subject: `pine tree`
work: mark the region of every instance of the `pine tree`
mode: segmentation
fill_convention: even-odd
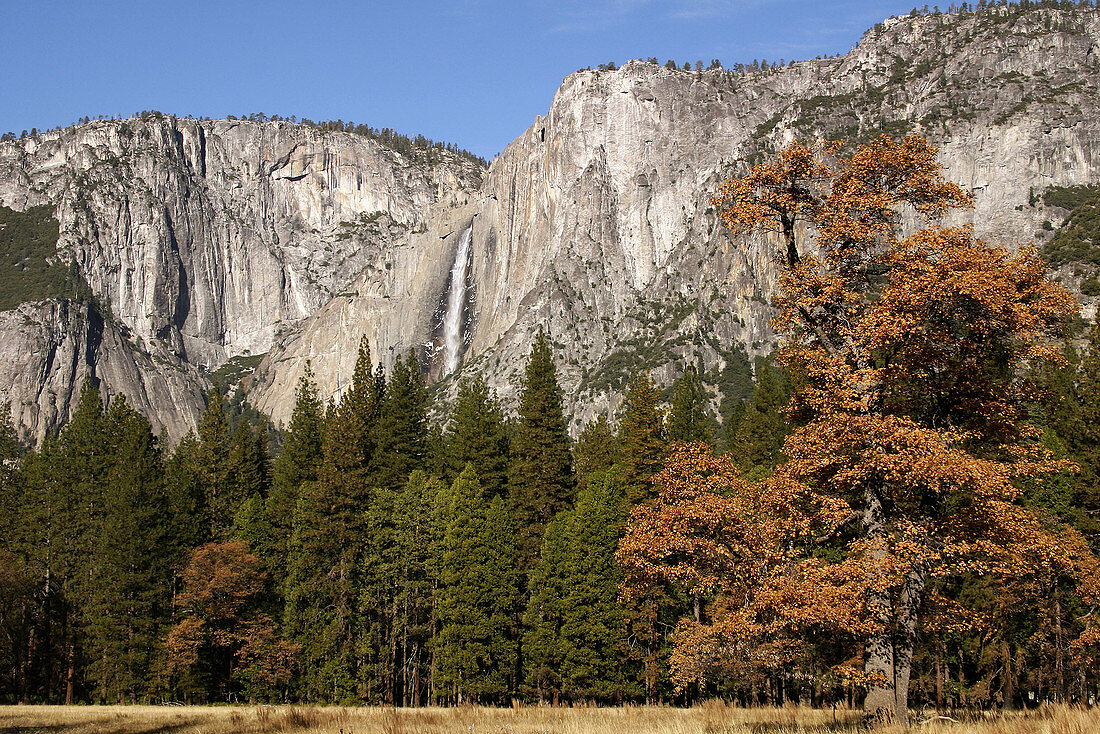
[[[147,696],[151,680],[155,642],[168,605],[167,567],[169,559],[164,550],[164,530],[160,522],[164,512],[163,472],[159,450],[148,420],[133,411],[120,395],[113,400],[105,417],[104,441],[112,459],[104,487],[102,516],[91,551],[88,594],[85,603],[82,628],[89,663],[88,676],[101,703],[135,702]]]
[[[710,444],[714,441],[711,427],[713,420],[707,410],[709,398],[695,365],[688,365],[683,374],[674,384],[672,398],[672,406],[668,420],[667,432],[669,441],[680,442],[689,442],[700,441]]]
[[[0,701],[7,703],[29,703],[33,669],[27,662],[39,623],[39,608],[34,599],[35,585],[31,571],[22,557],[0,546],[0,692]]]
[[[358,648],[363,697],[367,702],[394,705],[396,701],[397,672],[398,668],[395,627],[397,623],[396,601],[400,571],[395,524],[395,504],[398,493],[385,486],[372,488],[369,505],[364,509],[357,577]]]
[[[783,461],[783,440],[790,431],[787,417],[782,411],[787,402],[789,389],[785,375],[764,361],[759,364],[756,388],[751,399],[747,404],[730,447],[730,455],[737,467],[751,476],[766,475]]]
[[[562,638],[566,602],[569,592],[568,583],[573,580],[569,577],[570,537],[574,514],[571,510],[563,510],[546,528],[538,562],[531,570],[529,582],[531,594],[523,620],[526,631],[523,642],[526,689],[542,702],[549,701],[557,706],[562,690],[562,673],[565,655],[565,643]]]
[[[324,457],[318,482],[303,483],[295,513],[287,573],[285,620],[289,639],[300,646],[303,661],[302,694],[309,701],[349,702],[358,700],[360,679],[359,660],[361,579],[365,513],[373,499],[367,468],[374,450],[373,431],[384,390],[371,370],[369,349],[364,338],[361,343],[352,382],[338,406],[330,410],[323,434]]]
[[[399,623],[397,605],[402,560],[397,554],[395,505],[412,472],[424,465],[427,453],[427,399],[418,362],[411,351],[405,359],[398,356],[385,389],[372,434],[374,448],[367,475],[372,490],[363,514],[362,548],[360,561],[358,606],[360,629],[358,642],[364,691],[367,700],[391,704],[398,702],[403,693],[399,688]],[[380,371],[375,383],[380,385]]]
[[[72,552],[79,553],[93,541],[102,512],[102,488],[111,465],[110,446],[106,440],[107,432],[103,405],[99,390],[90,378],[83,382],[78,405],[73,415],[59,435],[60,460],[54,466],[55,476],[61,484],[60,490],[70,493],[71,508],[76,516],[64,519],[71,524]]]
[[[285,571],[277,566],[278,542],[278,535],[266,512],[264,498],[258,494],[253,494],[240,505],[234,516],[233,522],[227,534],[229,539],[245,542],[251,549],[255,549],[255,555],[260,558],[269,577],[274,577],[273,587],[277,589],[285,577]]]
[[[369,347],[364,336],[361,342],[351,384],[338,404],[333,408],[323,431],[323,458],[320,475],[321,482],[332,489],[335,496],[341,500],[341,505],[335,509],[345,520],[366,505],[370,488],[369,466],[375,451],[375,427],[384,398],[385,382],[381,374],[372,373]]]
[[[229,479],[234,498],[235,511],[227,537],[245,540],[250,548],[263,562],[266,570],[276,569],[279,561],[279,539],[265,512],[265,502],[270,486],[270,475],[266,437],[258,428],[246,421],[240,421],[235,431],[228,459]],[[277,584],[282,581],[284,575],[280,568],[275,575]]]
[[[14,538],[23,500],[19,477],[19,465],[25,453],[24,449],[11,423],[9,405],[0,403],[0,548],[4,547]]]
[[[653,478],[662,468],[666,457],[667,445],[665,438],[663,414],[659,406],[659,394],[647,372],[637,372],[632,378],[625,398],[626,408],[619,430],[621,479],[627,497],[633,505],[654,497]]]
[[[438,497],[444,490],[443,483],[420,470],[413,472],[405,486],[396,497],[393,505],[395,574],[395,588],[394,607],[396,614],[394,629],[397,674],[395,703],[409,706],[424,705],[430,701],[431,653],[435,630],[434,592],[436,583],[436,575],[433,553],[439,542],[439,531],[434,522],[434,508]]]
[[[718,388],[722,396],[719,406],[719,414],[721,418],[721,437],[723,445],[727,448],[732,444],[747,402],[751,397],[755,388],[752,363],[743,347],[739,345],[737,349],[724,357],[724,365],[717,375]]]
[[[581,479],[595,472],[605,471],[611,468],[617,456],[617,439],[613,432],[605,414],[601,414],[587,424],[581,433],[574,448],[574,463],[578,475]]]
[[[1094,326],[1089,330],[1087,342],[1080,352],[1070,347],[1066,366],[1046,368],[1041,377],[1046,390],[1041,421],[1047,430],[1043,442],[1055,449],[1060,458],[1069,458],[1077,465],[1077,471],[1042,483],[1048,485],[1054,480],[1072,496],[1065,511],[1072,517],[1072,524],[1088,537],[1093,548],[1100,551],[1100,438],[1100,326]]]
[[[54,456],[45,456],[44,476],[48,507],[48,565],[46,569],[61,612],[60,619],[64,697],[65,704],[72,703],[80,681],[78,665],[81,649],[82,612],[92,592],[89,548],[93,547],[103,518],[103,492],[110,466],[109,446],[106,437],[105,419],[101,397],[92,379],[84,380],[77,409],[59,436]]]
[[[528,686],[544,701],[549,696],[556,705],[559,694],[572,701],[588,700],[619,701],[635,692],[626,679],[628,664],[625,658],[624,611],[617,598],[623,574],[614,556],[626,519],[625,496],[609,471],[593,474],[579,492],[575,509],[562,512],[547,528],[540,560],[531,575],[532,596],[524,619],[528,629],[525,639]]]
[[[25,701],[35,699],[50,703],[64,702],[65,678],[64,660],[69,651],[65,633],[66,615],[69,609],[64,591],[69,577],[75,572],[72,565],[74,555],[66,521],[73,516],[72,495],[64,490],[53,474],[63,459],[57,436],[47,436],[38,450],[28,452],[22,463],[15,501],[17,514],[12,518],[11,535],[5,536],[4,543],[21,562],[11,564],[19,573],[13,577],[13,585],[19,578],[30,588],[30,603],[21,606],[31,623],[26,630],[26,648],[33,651],[32,660],[22,671],[20,698]]]
[[[292,528],[292,520],[303,483],[317,481],[323,456],[322,447],[323,408],[318,397],[311,366],[307,363],[303,376],[299,379],[294,410],[285,434],[281,450],[273,463],[271,489],[265,504],[266,518],[271,527],[275,541],[272,550],[272,572],[278,586],[284,581]]]
[[[240,504],[246,498],[240,496],[231,475],[230,458],[232,439],[225,412],[225,402],[221,393],[215,388],[208,394],[208,405],[197,425],[197,443],[192,458],[195,464],[190,470],[200,483],[203,489],[213,537],[224,537]]]
[[[613,474],[606,472],[591,478],[579,496],[568,537],[570,542],[568,587],[570,592],[566,600],[563,634],[567,644],[562,673],[564,694],[572,700],[620,701],[633,691],[626,679],[628,666],[623,657],[626,642],[623,637],[624,611],[618,599],[623,578],[622,571],[615,559],[618,542],[623,532],[626,518],[626,499]]]
[[[512,446],[512,458],[509,474],[509,500],[518,530],[517,541],[520,568],[524,573],[532,566],[537,556],[545,527],[556,514],[571,503],[575,487],[566,421],[563,414],[562,396],[551,354],[548,336],[541,329],[532,347],[521,384],[518,422]]]
[[[512,679],[516,650],[513,634],[514,607],[518,593],[514,563],[513,528],[502,497],[487,498],[481,488],[473,467],[468,465],[448,490],[440,495],[441,515],[447,519],[438,566],[439,582],[437,605],[440,628],[436,643],[437,694],[453,702],[493,703],[503,701],[515,683]]]
[[[24,608],[36,623],[27,632],[33,636],[34,670],[28,670],[23,685],[26,696],[34,685],[36,697],[49,703],[72,703],[81,681],[82,608],[92,590],[89,581],[90,554],[103,512],[103,486],[106,479],[109,448],[105,445],[103,407],[98,390],[90,378],[84,381],[77,406],[69,422],[58,436],[47,436],[39,450],[29,452],[22,463],[17,498],[19,516],[6,543],[22,561],[22,570],[34,590],[33,601]]]
[[[428,428],[427,435],[427,455],[423,468],[430,476],[443,477],[447,476],[446,459],[446,443],[443,428],[437,423],[431,423]]]
[[[403,487],[412,471],[423,467],[427,454],[427,396],[420,367],[415,355],[411,351],[405,359],[397,357],[374,428],[375,449],[370,464],[371,481],[377,486],[395,491]]]
[[[177,446],[167,461],[165,469],[166,510],[164,519],[166,551],[169,555],[171,569],[177,573],[181,572],[186,564],[192,549],[209,541],[211,537],[211,525],[207,497],[199,470],[199,442],[194,433],[189,431]]]
[[[0,702],[26,702],[29,687],[26,644],[33,628],[36,608],[33,597],[33,580],[23,558],[17,554],[19,527],[25,520],[25,511],[19,465],[24,453],[10,420],[9,406],[0,404],[0,516],[0,692]]]
[[[483,378],[479,376],[471,380],[465,380],[459,386],[457,397],[452,409],[451,420],[444,438],[445,478],[452,482],[469,462],[477,468],[482,488],[488,496],[502,495],[506,490],[508,466],[508,437],[503,414],[493,391],[489,389]]]
[[[162,510],[150,501],[134,508],[129,505],[156,491],[159,460],[139,451],[141,439],[153,446],[148,424],[127,409],[120,399],[108,418],[93,380],[87,379],[72,418],[57,438],[47,438],[40,451],[28,455],[22,473],[21,528],[14,542],[39,588],[41,626],[37,629],[35,647],[44,664],[40,673],[45,700],[71,703],[90,672],[98,680],[109,680],[128,696],[136,696],[139,661],[129,653],[141,656],[148,648],[150,621],[149,597],[167,591],[166,574],[153,568],[161,556],[158,538],[150,545],[149,514]],[[102,651],[92,648],[108,648],[130,667],[111,671],[82,664],[87,656],[95,663],[102,660]],[[98,610],[120,604],[135,614],[120,621]],[[125,453],[136,441],[139,448]]]
[[[252,497],[267,498],[270,482],[270,470],[266,439],[259,431],[245,423],[241,423],[234,434],[228,457],[228,463],[230,482],[234,499],[233,506],[239,507],[241,503]]]

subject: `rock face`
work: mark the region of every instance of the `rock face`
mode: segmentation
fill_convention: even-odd
[[[83,379],[92,373],[99,378],[109,398],[121,392],[131,405],[136,405],[155,418],[169,437],[180,437],[195,425],[204,404],[205,379],[197,368],[177,359],[151,356],[132,345],[117,324],[103,318],[92,306],[63,301],[24,304],[13,310],[0,313],[0,384],[6,386],[15,422],[32,441],[40,442],[49,430],[64,422],[71,407],[75,407]]]
[[[976,192],[977,208],[966,216],[981,236],[1011,242],[1034,242],[1044,220],[1054,217],[1035,198],[1045,187],[1100,181],[1100,15],[1095,11],[991,11],[894,19],[870,31],[848,56],[747,73],[675,71],[636,61],[614,71],[582,71],[566,78],[545,116],[541,116],[493,162],[477,199],[468,208],[436,212],[438,235],[410,239],[405,266],[391,270],[389,281],[357,282],[356,295],[319,311],[299,335],[275,346],[256,394],[259,406],[285,421],[300,367],[308,357],[330,395],[346,381],[355,354],[349,338],[333,352],[333,336],[359,323],[376,354],[415,347],[429,337],[434,299],[390,301],[424,251],[454,254],[457,224],[473,217],[472,300],[465,369],[482,371],[505,398],[511,398],[534,330],[545,327],[553,339],[575,430],[596,412],[614,408],[631,364],[650,368],[667,385],[686,359],[701,359],[712,375],[740,344],[759,354],[773,348],[768,302],[775,286],[774,251],[765,237],[733,237],[719,225],[708,200],[720,183],[758,157],[795,139],[845,138],[854,143],[882,134],[922,133],[938,144],[949,177]]]
[[[112,391],[125,394],[177,438],[201,406],[202,373],[237,355],[267,354],[253,379],[250,399],[280,423],[289,419],[297,380],[309,360],[324,395],[337,396],[349,380],[361,335],[382,363],[412,348],[435,380],[444,376],[441,324],[447,311],[449,277],[464,230],[472,226],[461,368],[442,382],[444,394],[469,372],[481,370],[507,401],[512,398],[533,331],[543,327],[551,335],[575,429],[597,412],[615,408],[630,365],[651,368],[660,383],[672,380],[685,359],[700,360],[711,376],[743,345],[750,353],[768,352],[775,341],[768,326],[775,275],[772,243],[763,237],[730,236],[708,202],[722,180],[793,139],[844,137],[851,145],[879,134],[918,132],[938,143],[949,178],[975,190],[978,207],[968,216],[983,237],[1039,243],[1045,220],[1059,221],[1037,198],[1046,187],[1100,181],[1100,12],[993,8],[981,12],[894,19],[878,25],[847,56],[758,71],[675,71],[636,61],[614,71],[581,71],[566,78],[548,109],[484,171],[464,159],[444,154],[438,162],[410,160],[369,140],[285,123],[201,122],[168,118],[95,123],[0,146],[0,203],[15,208],[53,202],[61,225],[60,253],[75,262],[111,316],[103,322],[134,369],[106,374],[102,345],[80,357]],[[0,385],[17,419],[36,436],[65,417],[79,371],[23,361],[0,373]],[[53,342],[79,345],[87,323],[45,303],[1,315],[0,334],[20,333],[30,354]]]
[[[98,122],[0,145],[0,204],[19,209],[44,203],[54,205],[60,225],[59,255],[76,264],[108,317],[106,332],[120,335],[109,351],[112,357],[142,365],[137,372],[163,382],[182,367],[190,386],[170,401],[143,391],[143,380],[103,372],[102,345],[84,350],[82,369],[58,372],[47,362],[42,374],[15,373],[0,379],[0,387],[17,421],[36,436],[66,417],[75,389],[65,382],[91,372],[104,381],[106,392],[121,392],[177,440],[201,408],[207,383],[198,368],[212,370],[233,356],[264,354],[281,331],[309,316],[344,291],[354,279],[387,267],[385,250],[393,240],[424,226],[425,215],[434,205],[457,206],[480,184],[482,169],[470,161],[445,151],[422,151],[421,159],[405,157],[367,138],[345,133],[325,133],[296,124],[183,120],[156,114],[124,121]],[[30,317],[46,332],[62,329],[54,305]],[[9,313],[6,324],[19,319]]]

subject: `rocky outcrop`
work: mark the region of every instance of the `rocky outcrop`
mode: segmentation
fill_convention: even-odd
[[[425,215],[434,205],[458,206],[481,181],[481,167],[448,151],[432,150],[408,158],[367,138],[347,133],[327,133],[287,122],[199,121],[149,114],[140,119],[97,122],[0,145],[0,204],[19,209],[44,203],[54,205],[60,225],[59,254],[76,265],[136,360],[153,360],[152,373],[186,364],[200,394],[208,385],[197,369],[212,370],[233,356],[265,353],[280,333],[344,293],[353,279],[386,267],[384,252],[396,238],[425,227]],[[66,403],[34,417],[38,404],[31,382],[39,386],[65,379],[62,374],[45,374],[0,384],[16,419],[36,433],[68,415]],[[140,380],[113,384],[105,378],[106,390],[121,392],[175,437],[202,405],[201,399],[182,410],[175,401],[144,402]]]
[[[1046,187],[1100,181],[1100,11],[992,8],[980,12],[893,19],[877,26],[848,55],[756,71],[675,71],[636,61],[614,71],[582,71],[567,77],[546,112],[484,171],[452,155],[433,163],[405,158],[366,139],[284,123],[202,122],[164,118],[97,123],[0,146],[0,203],[17,208],[55,202],[62,231],[59,251],[77,264],[135,357],[152,359],[152,371],[216,367],[231,356],[267,353],[252,381],[250,399],[280,422],[288,419],[298,378],[309,361],[325,396],[338,396],[349,380],[361,335],[383,364],[411,348],[420,355],[433,379],[442,379],[440,326],[447,304],[448,279],[464,229],[472,228],[461,369],[442,383],[444,397],[464,374],[479,370],[510,401],[534,330],[546,328],[553,342],[575,428],[598,411],[614,410],[630,366],[648,367],[667,384],[686,359],[701,361],[711,382],[737,348],[767,353],[774,343],[769,324],[776,269],[767,237],[730,236],[708,201],[723,180],[795,138],[845,138],[850,146],[878,135],[918,132],[938,143],[948,176],[976,192],[977,208],[957,221],[972,221],[982,236],[1013,242],[1041,242],[1060,212],[1044,209],[1039,195]],[[13,374],[2,383],[20,420],[35,429],[52,421],[31,390],[54,378]],[[143,406],[166,426],[175,407]]]
[[[109,399],[117,394],[125,395],[129,403],[160,419],[158,428],[173,442],[194,426],[204,404],[204,378],[197,368],[177,359],[151,356],[130,343],[125,333],[113,321],[102,318],[94,306],[64,301],[24,304],[11,311],[0,312],[0,386],[4,384],[16,424],[22,428],[25,437],[39,443],[49,430],[64,422],[78,399],[82,382],[89,377],[97,379]]]

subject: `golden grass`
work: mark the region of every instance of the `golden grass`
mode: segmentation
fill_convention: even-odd
[[[790,706],[779,708],[742,708],[711,700],[688,709],[663,707],[567,708],[520,706],[513,708],[474,707],[399,709],[376,707],[248,706],[177,707],[167,706],[0,706],[0,733],[29,734],[256,734],[267,732],[323,734],[441,734],[455,732],[470,734],[817,734],[868,732],[860,723],[859,712]],[[1100,711],[1050,706],[1039,710],[1001,715],[974,713],[953,721],[915,712],[911,731],[934,734],[1100,734]],[[880,727],[874,732],[897,734],[897,727]]]

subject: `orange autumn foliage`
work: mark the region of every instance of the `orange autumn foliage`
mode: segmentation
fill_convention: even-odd
[[[251,697],[254,690],[285,686],[292,674],[297,646],[288,643],[280,637],[275,621],[267,614],[257,610],[257,602],[264,591],[266,575],[258,558],[250,552],[247,544],[239,540],[220,543],[208,543],[193,550],[188,565],[180,576],[184,586],[176,601],[182,619],[168,632],[165,642],[169,674],[178,677],[210,671],[214,660],[230,663],[228,677],[223,683],[227,698],[235,693],[237,685],[243,685],[245,693]]]
[[[897,142],[885,136],[841,159],[838,143],[796,144],[723,187],[713,202],[735,233],[763,229],[777,242],[780,274],[775,327],[785,338],[778,360],[802,378],[788,410],[795,427],[783,446],[790,460],[757,486],[740,479],[730,465],[699,447],[675,452],[660,479],[663,492],[653,505],[636,508],[618,556],[627,571],[627,589],[659,579],[710,599],[704,620],[683,620],[674,636],[673,678],[680,685],[716,674],[796,668],[818,641],[834,646],[832,673],[867,685],[867,713],[904,721],[914,642],[929,609],[952,607],[929,588],[935,578],[967,573],[1022,574],[1039,564],[1062,563],[1080,577],[1095,571],[1095,561],[1075,532],[1052,528],[1020,503],[1021,485],[1067,468],[1042,447],[1020,408],[1028,389],[1023,368],[1059,359],[1051,338],[1078,306],[1072,295],[1046,277],[1045,265],[1029,246],[1014,250],[976,240],[972,227],[928,227],[902,239],[903,225],[972,206],[972,196],[944,178],[933,147],[916,135]]]

